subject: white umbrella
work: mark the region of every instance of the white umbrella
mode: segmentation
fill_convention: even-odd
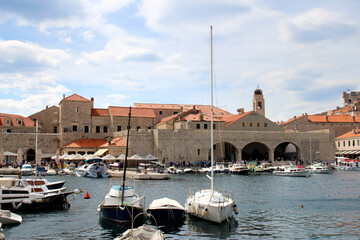
[[[68,159],[71,160],[85,160],[84,156],[80,155],[81,154],[77,154],[72,156]]]
[[[98,156],[94,155],[90,155],[85,159],[87,160],[100,159],[102,159]]]
[[[36,164],[40,166],[41,165],[42,153],[41,149],[38,149],[37,153],[36,154]]]
[[[60,153],[59,149],[57,149],[55,157],[55,159],[54,159],[57,165],[60,161]]]
[[[22,163],[23,159],[23,151],[20,147],[17,152],[17,159],[16,159],[18,164],[20,164],[21,161]]]
[[[4,163],[5,156],[4,155],[4,150],[5,149],[1,148],[0,153],[0,165],[3,165]]]
[[[60,156],[60,160],[61,158],[62,160],[67,158],[69,155],[67,154],[63,154],[65,155]]]
[[[128,159],[131,160],[137,160],[142,161],[140,160],[145,160],[144,157],[140,156],[139,154],[136,154],[134,155]]]
[[[125,154],[122,154],[118,156],[117,159],[121,160],[125,160]]]
[[[117,160],[117,158],[109,154],[105,156],[101,159],[104,161],[107,160],[112,161]]]
[[[158,160],[158,158],[150,154],[147,155],[143,158],[146,160],[153,161]]]

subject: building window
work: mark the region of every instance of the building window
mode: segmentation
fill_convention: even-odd
[[[103,132],[106,133],[108,132],[108,127],[106,126],[103,127]]]
[[[20,126],[22,125],[22,120],[20,119],[17,120],[17,125]]]
[[[343,141],[343,147],[345,147],[345,141]]]
[[[357,146],[359,146],[360,144],[360,140],[357,140]]]
[[[89,132],[89,126],[84,126],[84,132],[87,133]]]
[[[348,145],[350,148],[351,145],[351,141],[348,141]]]
[[[96,133],[100,133],[100,126],[96,126]]]
[[[77,106],[75,109],[76,114],[78,111],[79,113],[79,108]]]
[[[77,153],[74,151],[70,151],[66,154],[71,155],[73,154],[74,155]]]
[[[159,114],[160,115],[164,114],[163,113],[160,109]]]
[[[83,155],[85,155],[85,151],[78,151],[78,154]]]
[[[57,133],[57,126],[53,126],[53,133]]]
[[[208,129],[208,124],[204,124],[204,129]]]
[[[257,126],[258,127],[260,127],[260,123],[258,121]]]
[[[216,128],[216,124],[213,124],[213,128],[215,131]]]
[[[197,149],[197,155],[200,155],[200,149]]]
[[[175,110],[173,114],[174,114],[174,115],[179,113],[176,111]]]
[[[216,150],[216,145],[213,145],[213,150]]]
[[[77,132],[77,125],[73,125],[72,127],[72,131],[75,132]]]
[[[267,123],[264,123],[264,127],[267,127]]]
[[[253,123],[251,121],[249,125],[251,128],[253,125]]]
[[[200,129],[200,124],[198,124],[200,123],[196,124],[196,129]]]
[[[117,126],[117,131],[121,131],[121,126]]]
[[[5,123],[6,125],[10,125],[10,120],[8,119],[6,119]]]
[[[64,132],[69,132],[69,129],[68,128],[64,128],[63,131]]]
[[[245,127],[245,122],[242,122],[242,127]]]
[[[353,140],[353,146],[355,146],[355,140]]]
[[[150,126],[146,129],[151,130],[153,128]]]
[[[11,133],[11,129],[7,129],[6,132],[7,133]]]
[[[140,126],[137,126],[136,130],[139,131],[140,130]]]

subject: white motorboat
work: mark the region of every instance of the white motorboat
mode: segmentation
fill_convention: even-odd
[[[139,215],[145,211],[144,204],[145,206],[145,197],[140,197],[134,192],[134,188],[126,185],[127,157],[128,159],[128,145],[130,128],[131,110],[131,106],[129,109],[129,116],[127,132],[126,152],[125,157],[124,169],[122,185],[120,186],[112,186],[109,192],[105,197],[98,207],[98,211],[102,218],[112,221],[120,223],[124,223],[129,222],[134,223],[135,218]]]
[[[217,173],[225,173],[225,169],[226,171],[225,166],[223,163],[216,163],[215,167],[214,168],[214,172]]]
[[[152,202],[149,206],[149,207],[147,211],[155,218],[157,223],[164,223],[175,222],[183,220],[185,210],[183,206],[182,206],[175,200],[167,198],[160,198],[162,199],[157,199],[153,201]]]
[[[75,169],[75,172],[76,176],[81,177],[87,177],[100,178],[104,178],[108,177],[107,169],[106,164],[102,162],[102,159],[92,159],[90,160],[85,160],[85,164],[80,166],[79,167]],[[92,162],[94,163],[90,163],[90,161]]]
[[[309,169],[311,173],[320,174],[327,174],[332,173],[332,169],[331,169],[327,166],[321,163],[316,163],[314,164],[313,164],[307,167],[308,171]]]
[[[211,67],[210,65],[211,73],[211,118],[210,131],[211,141],[210,145],[211,169],[211,176],[206,175],[211,179],[211,189],[201,190],[196,192],[195,195],[189,188],[187,199],[185,205],[185,211],[192,215],[209,221],[214,222],[219,224],[228,219],[232,216],[233,211],[237,214],[237,209],[232,197],[227,195],[223,195],[219,192],[214,189],[214,153],[213,118],[213,79],[212,46],[212,26],[210,27],[211,51]]]
[[[336,157],[335,163],[332,164],[332,166],[336,169],[341,170],[356,171],[360,171],[360,159],[351,159],[343,157]]]
[[[0,223],[3,225],[18,224],[22,223],[22,217],[20,215],[13,213],[8,210],[4,210],[0,209]]]
[[[33,166],[30,164],[23,164],[20,170],[20,175],[25,176],[30,176],[35,174],[36,169],[31,167]]]
[[[273,171],[274,174],[278,176],[282,176],[297,177],[310,177],[310,171],[304,168],[301,168],[297,166],[289,165],[284,165],[279,167],[279,170]]]
[[[117,240],[141,240],[145,239],[154,240],[164,240],[165,238],[164,233],[156,227],[154,226],[147,225],[143,225],[137,228],[129,229],[116,238],[114,239]]]
[[[242,175],[246,175],[248,174],[250,170],[245,164],[236,163],[232,165],[229,168],[229,173],[233,174]]]

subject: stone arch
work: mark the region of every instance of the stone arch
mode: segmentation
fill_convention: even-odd
[[[295,144],[291,142],[283,142],[279,144],[278,144],[274,151],[274,161],[281,160],[288,160],[292,161],[299,160],[300,158],[300,148]]]
[[[239,151],[237,147],[233,144],[229,142],[218,142],[214,144],[214,161],[217,162],[236,162],[239,157]],[[209,150],[209,161],[210,159],[210,148]]]
[[[261,161],[263,160],[268,161],[269,159],[270,148],[265,144],[260,142],[251,142],[244,146],[242,150],[242,160],[250,161],[254,161],[257,160]]]
[[[26,155],[26,161],[35,161],[35,150],[33,149],[28,149]]]

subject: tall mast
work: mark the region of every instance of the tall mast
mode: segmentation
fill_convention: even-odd
[[[37,167],[38,165],[38,160],[39,162],[38,157],[38,120],[36,120],[36,135],[35,146],[36,144],[35,149],[35,163]]]
[[[125,158],[124,169],[122,185],[122,191],[121,206],[123,206],[124,198],[125,186],[126,176],[127,164],[128,150],[129,136],[130,128],[131,110],[131,105],[129,108],[129,115],[127,129],[126,149]]]
[[[213,51],[212,32],[212,26],[210,26],[210,63],[211,67],[210,65],[211,87],[211,127],[210,125],[211,133],[211,187],[212,193],[214,190],[214,173],[213,169],[214,159],[214,153],[213,146],[214,142],[213,135]]]

